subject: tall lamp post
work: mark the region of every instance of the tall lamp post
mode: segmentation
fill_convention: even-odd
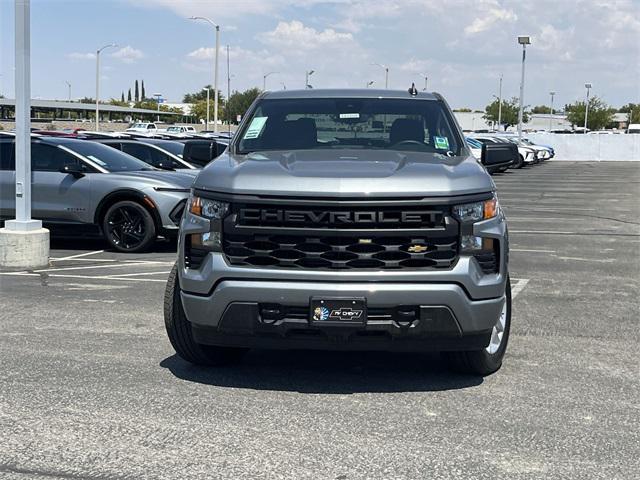
[[[100,70],[100,53],[104,50],[108,48],[114,48],[118,46],[117,44],[107,44],[100,48],[96,52],[96,107],[95,130],[99,132],[99,102],[100,96],[99,92]]]
[[[379,63],[373,63],[370,65],[378,66],[385,70],[385,89],[387,89],[389,88],[388,84],[389,70],[388,66],[383,65]]]
[[[370,88],[375,83],[372,79],[372,81],[368,81],[366,84],[366,88]]]
[[[219,36],[220,26],[214,22],[210,19],[206,17],[193,16],[189,18],[192,20],[202,20],[207,22],[215,28],[215,52],[214,75],[214,132],[218,133],[218,68],[219,46]]]
[[[518,43],[522,45],[523,48],[522,53],[522,68],[521,72],[520,95],[519,101],[518,124],[518,142],[521,143],[522,139],[523,116],[524,100],[525,69],[526,50],[526,46],[531,44],[531,36],[518,36]]]
[[[554,109],[554,97],[556,93],[555,91],[550,91],[549,93],[551,98],[550,107],[550,111],[549,128],[549,132],[551,132],[552,128],[553,117]]]
[[[427,91],[428,89],[428,77],[426,73],[422,74],[422,75],[424,78],[424,86],[423,91]]]
[[[587,125],[589,106],[589,97],[590,89],[592,88],[592,84],[590,83],[585,83],[586,93],[586,97],[585,116],[584,129],[584,133],[587,133]]]
[[[498,128],[502,131],[501,117],[502,109],[502,88],[503,74],[500,74],[499,83],[499,94],[498,101],[499,99],[498,118]]]
[[[314,74],[314,70],[310,70],[305,72],[305,89],[308,89],[313,87],[309,84],[309,77]]]
[[[42,221],[31,219],[31,149],[30,126],[31,115],[30,30],[30,0],[15,0],[15,136],[15,219],[6,220],[4,228],[0,228],[0,267],[31,269],[45,267],[49,262],[49,231],[42,228]]]
[[[266,80],[270,75],[280,73],[278,72],[269,72],[263,75],[263,91],[266,91]]]
[[[160,120],[160,102],[162,95],[161,93],[155,93],[154,92],[153,97],[156,97],[157,103],[157,113],[158,111],[157,118],[158,123]]]
[[[69,81],[65,81],[65,82],[68,87],[68,101],[71,102],[71,83]]]

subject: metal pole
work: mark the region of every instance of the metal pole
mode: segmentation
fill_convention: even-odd
[[[5,227],[10,230],[29,231],[42,228],[41,220],[31,220],[31,158],[30,117],[31,110],[30,97],[30,0],[15,0],[15,90],[16,94],[15,107],[16,132],[15,141],[16,172],[15,177],[16,216],[14,221],[5,221]]]
[[[207,108],[206,117],[205,130],[208,130],[209,128],[210,116],[210,88],[207,87]]]
[[[215,58],[214,88],[214,132],[218,132],[218,76],[218,69],[219,61],[218,63],[219,51],[219,34],[220,28],[217,24],[215,28],[216,30]]]
[[[230,48],[228,44],[226,48],[227,52],[227,93],[226,108],[225,108],[228,126],[228,131],[230,135],[231,131],[231,119],[229,105],[229,100],[231,95],[230,90],[230,82],[231,78],[230,73]]]
[[[308,88],[309,81],[308,80],[309,76],[308,71],[305,71],[305,89],[309,89]]]
[[[586,97],[585,116],[584,129],[584,133],[587,133],[587,125],[589,106],[589,92],[590,88],[588,85],[586,88]]]
[[[522,138],[523,109],[524,95],[525,73],[526,46],[526,44],[522,44],[523,48],[522,55],[522,69],[521,73],[520,94],[519,106],[518,119],[518,141],[520,145]]]
[[[95,120],[95,130],[99,132],[99,85],[100,55],[101,49],[98,49],[96,53],[96,97]]]
[[[425,76],[424,78],[425,82],[424,91],[427,91],[428,89],[428,76]]]
[[[550,113],[549,126],[549,130],[551,133],[552,128],[553,114],[554,110],[553,105],[554,107],[554,96],[556,92],[552,91],[551,93],[550,91],[551,101]]]
[[[389,68],[387,67],[385,67],[385,89],[388,89],[389,87]]]
[[[502,105],[502,88],[503,74],[500,75],[499,84],[499,101],[498,122],[498,128],[502,131],[501,117]]]

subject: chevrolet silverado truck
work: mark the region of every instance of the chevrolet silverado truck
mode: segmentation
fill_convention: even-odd
[[[194,182],[180,227],[178,260],[169,277],[165,295],[165,324],[170,342],[179,356],[196,365],[218,365],[236,361],[251,348],[441,352],[458,371],[488,376],[500,368],[508,342],[511,318],[507,224],[497,199],[495,186],[486,169],[511,163],[512,146],[508,144],[483,145],[481,164],[474,158],[446,101],[437,93],[378,90],[315,90],[264,92],[250,108],[225,152],[203,169]]]

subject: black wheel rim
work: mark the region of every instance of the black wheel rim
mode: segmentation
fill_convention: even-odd
[[[142,213],[136,208],[127,206],[123,206],[115,210],[110,213],[106,223],[108,237],[114,245],[123,249],[129,250],[134,249],[142,244],[146,235],[146,229],[144,219]]]

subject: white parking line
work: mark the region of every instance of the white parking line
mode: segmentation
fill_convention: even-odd
[[[516,286],[512,286],[512,291],[511,293],[512,299],[516,297],[526,286],[528,283],[530,279],[519,279],[515,285]]]
[[[526,249],[510,248],[509,250],[512,252],[517,252],[538,253],[556,253],[556,250],[552,250],[534,249]]]
[[[120,264],[100,265],[65,267],[52,268],[44,269],[34,270],[35,273],[45,273],[59,271],[82,270],[89,269],[93,269],[118,268],[135,266],[150,265],[172,265],[176,262],[149,261],[144,262],[126,263]]]
[[[104,253],[104,250],[99,250],[97,251],[86,252],[84,253],[70,256],[62,258],[56,259],[57,261],[66,260],[70,260],[78,258],[83,257]]]
[[[65,278],[80,279],[84,280],[88,279],[97,280],[113,280],[128,281],[151,282],[157,282],[166,283],[166,279],[133,278],[129,277],[124,278],[112,276],[79,275],[67,274],[49,274],[47,278]],[[0,272],[0,275],[11,276],[40,277],[39,273],[21,272]]]

